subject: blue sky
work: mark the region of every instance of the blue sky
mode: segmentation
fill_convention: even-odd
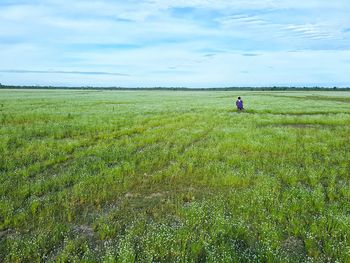
[[[273,85],[294,86],[350,86],[350,2],[346,0],[238,0],[234,1],[222,0],[122,0],[87,1],[49,0],[0,0],[0,83],[18,85],[98,86],[123,86],[127,87],[154,86],[218,87],[227,86],[269,86]]]

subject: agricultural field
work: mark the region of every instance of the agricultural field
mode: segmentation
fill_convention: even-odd
[[[350,92],[334,91],[113,91],[83,90],[0,90],[0,262],[261,262],[350,262]],[[241,96],[247,109],[238,113],[234,107],[236,97]]]

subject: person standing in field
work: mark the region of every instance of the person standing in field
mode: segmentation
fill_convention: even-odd
[[[243,100],[241,100],[241,96],[240,98],[239,96],[236,102],[237,110],[243,110],[244,109],[243,106]]]

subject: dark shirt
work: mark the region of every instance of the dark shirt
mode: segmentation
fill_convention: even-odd
[[[241,110],[242,108],[243,110],[243,101],[241,100],[237,100],[236,103],[237,109]]]

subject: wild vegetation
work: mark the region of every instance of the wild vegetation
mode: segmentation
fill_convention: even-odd
[[[48,261],[71,262],[281,262],[350,262],[350,92],[314,91],[210,91],[206,92],[177,91],[0,90],[0,262],[35,262]],[[238,112],[233,108],[236,96],[241,96],[245,103],[245,112]]]

